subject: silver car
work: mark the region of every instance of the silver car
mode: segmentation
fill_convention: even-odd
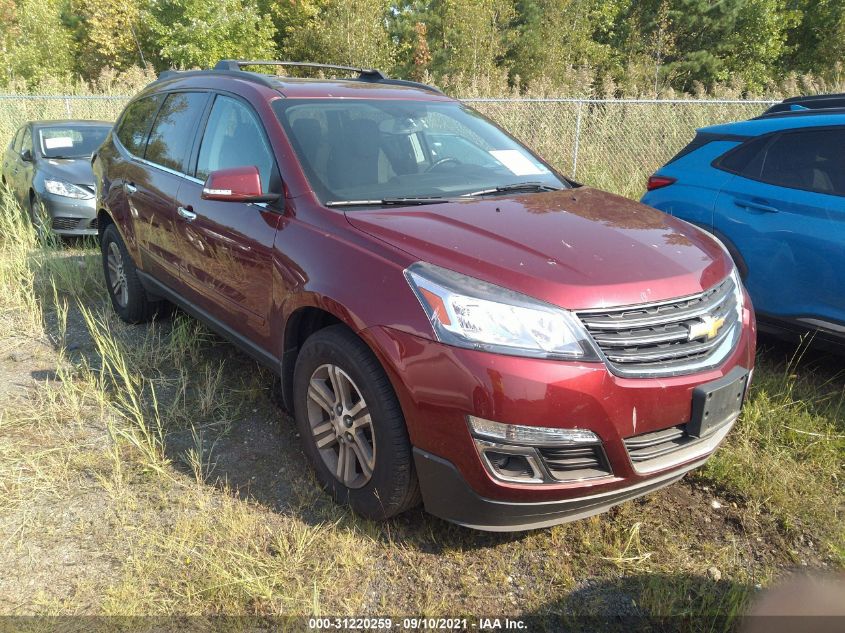
[[[94,180],[90,161],[93,153],[102,144],[113,124],[101,121],[59,120],[28,122],[19,129],[6,150],[3,162],[2,180],[12,191],[18,201],[30,214],[36,228],[50,228],[61,236],[97,234]]]

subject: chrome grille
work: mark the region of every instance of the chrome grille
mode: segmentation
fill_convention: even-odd
[[[739,315],[733,278],[729,277],[718,285],[702,293],[670,301],[579,312],[578,315],[604,354],[614,372],[621,375],[672,375],[691,372],[721,361],[736,341],[738,331]],[[705,332],[694,338],[694,331],[720,319],[725,319],[712,339]]]

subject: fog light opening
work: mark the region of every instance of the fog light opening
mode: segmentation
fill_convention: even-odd
[[[533,449],[525,449],[500,445],[476,439],[476,444],[486,468],[495,478],[505,481],[523,483],[542,483],[545,479],[544,472],[538,464],[536,453]]]
[[[507,477],[525,479],[531,479],[535,478],[535,474],[531,466],[525,456],[502,453],[488,450],[485,454],[491,465],[496,472]]]

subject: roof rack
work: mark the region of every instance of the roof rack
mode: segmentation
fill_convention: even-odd
[[[306,62],[285,61],[247,60],[221,60],[215,65],[214,70],[241,70],[245,66],[283,66],[306,67],[340,70],[354,72],[358,73],[360,79],[376,81],[387,79],[379,70],[337,65]]]
[[[808,110],[822,110],[845,107],[845,93],[837,94],[813,95],[796,96],[785,99],[781,102],[772,106],[764,112],[764,115],[779,113],[802,112]]]
[[[254,66],[285,66],[339,70],[357,73],[359,81],[372,82],[413,87],[440,94],[444,94],[439,89],[426,84],[400,79],[391,79],[377,69],[372,69],[330,64],[292,61],[240,60],[221,60],[215,66],[213,70],[220,72],[243,71],[243,67]]]
[[[237,70],[234,71],[222,69],[207,69],[205,70],[188,70],[184,71],[170,70],[166,70],[159,73],[154,83],[176,78],[181,78],[205,75],[211,73],[236,76],[265,86],[271,88],[278,88],[277,84],[273,82],[271,76]]]

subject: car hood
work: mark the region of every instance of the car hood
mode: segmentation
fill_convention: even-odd
[[[347,211],[347,219],[354,227],[409,253],[412,257],[493,283],[569,309],[585,309],[659,301],[694,294],[711,287],[728,275],[732,266],[722,248],[703,231],[637,202],[587,187],[561,191],[479,199],[417,207]]]
[[[94,186],[94,177],[90,160],[88,157],[76,159],[59,159],[43,158],[39,161],[38,166],[39,171],[46,177],[50,177],[63,180],[73,184],[86,185],[92,187]]]

